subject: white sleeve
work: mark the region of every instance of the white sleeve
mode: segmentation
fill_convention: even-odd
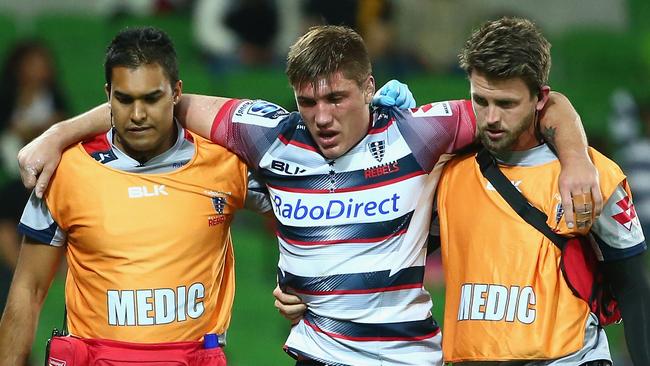
[[[32,192],[20,220],[18,231],[31,239],[41,243],[59,247],[64,245],[66,241],[67,235],[54,220],[44,200],[40,199]]]
[[[594,236],[602,255],[604,261],[621,259],[633,256],[645,250],[646,246],[644,235],[631,198],[628,195],[625,189],[619,185],[614,192],[607,200],[599,217],[592,227],[591,232]]]

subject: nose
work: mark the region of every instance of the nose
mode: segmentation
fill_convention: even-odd
[[[145,120],[147,116],[145,104],[141,101],[137,100],[134,103],[131,118],[133,122],[141,122]]]
[[[487,109],[486,122],[486,123],[490,124],[494,124],[498,122],[499,122],[500,118],[499,108],[497,106],[493,105],[489,105]]]
[[[320,102],[316,104],[315,122],[318,127],[325,127],[329,125],[332,121],[331,105],[328,103],[324,103]]]

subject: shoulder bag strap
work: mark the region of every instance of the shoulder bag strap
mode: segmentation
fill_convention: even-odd
[[[547,219],[547,215],[529,203],[522,194],[499,169],[494,158],[487,149],[482,148],[477,155],[476,158],[482,173],[485,177],[519,216],[523,218],[528,223],[542,233],[561,249],[563,249],[567,239],[552,231],[550,227],[546,224]]]

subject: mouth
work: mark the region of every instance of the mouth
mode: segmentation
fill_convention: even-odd
[[[505,130],[491,129],[486,129],[485,131],[485,135],[491,140],[497,140],[502,138],[506,133],[506,131]]]
[[[136,134],[140,134],[145,133],[152,129],[151,127],[145,126],[138,126],[134,127],[130,127],[125,130],[129,133]]]
[[[333,131],[322,131],[318,133],[318,139],[319,145],[320,145],[324,148],[332,147],[337,144],[336,143],[336,138],[338,135],[338,133]]]

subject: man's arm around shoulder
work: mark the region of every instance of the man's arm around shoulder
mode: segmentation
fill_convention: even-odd
[[[539,131],[547,143],[554,147],[557,152],[562,168],[559,179],[559,187],[567,224],[571,229],[576,223],[576,215],[588,220],[578,222],[578,229],[586,230],[599,215],[603,206],[602,194],[600,190],[598,172],[589,157],[587,141],[580,117],[566,96],[557,92],[550,92],[546,103],[540,113],[540,121]],[[576,196],[580,199],[586,196],[588,205],[579,205],[575,208],[573,200]]]
[[[190,130],[207,139],[211,139],[211,131],[215,117],[220,110],[227,102],[231,100],[230,98],[217,97],[192,94],[183,94],[179,103],[175,109],[175,115],[183,126]]]
[[[38,137],[21,149],[18,155],[21,176],[24,186],[29,189],[34,188],[36,196],[41,198],[47,187],[50,179],[58,164],[63,150],[68,146],[92,137],[101,133],[108,131],[111,125],[111,117],[109,105],[104,103],[84,113],[64,121],[55,124]]]

